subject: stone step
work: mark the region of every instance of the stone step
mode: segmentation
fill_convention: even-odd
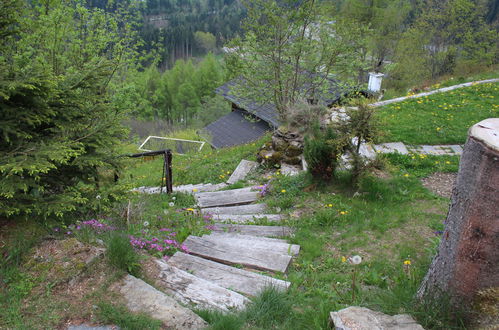
[[[202,238],[214,241],[218,241],[239,246],[243,246],[267,249],[270,251],[280,253],[286,255],[292,255],[294,256],[298,254],[301,246],[294,244],[290,244],[284,239],[270,238],[262,236],[255,236],[235,233],[214,232],[202,236]]]
[[[247,175],[247,174],[258,166],[257,162],[245,160],[241,160],[237,167],[230,177],[227,181],[228,184],[233,184],[239,181],[244,179]]]
[[[235,242],[235,240],[227,241],[194,236],[190,235],[183,243],[190,253],[214,261],[230,265],[240,265],[255,269],[273,271],[285,272],[292,258],[291,255],[280,253],[272,250],[272,246],[264,242],[250,242],[250,244],[246,241]]]
[[[266,220],[272,222],[281,221],[283,218],[283,216],[279,214],[213,214],[213,220],[217,222],[222,222],[243,223],[247,223],[254,222],[260,220]]]
[[[376,152],[383,153],[397,153],[404,154],[404,155],[409,153],[407,148],[404,143],[400,142],[394,142],[390,143],[383,143],[378,145],[374,145],[374,148]]]
[[[174,186],[173,189],[174,192],[192,193],[205,192],[210,192],[217,191],[226,187],[228,185],[224,183],[214,184],[209,183],[207,184],[183,185],[184,186]]]
[[[259,199],[259,193],[255,191],[251,191],[251,188],[243,188],[239,189],[235,189],[222,191],[212,192],[207,192],[197,193],[194,195],[197,201],[198,207],[203,208],[220,207],[247,204],[254,202]]]
[[[290,286],[290,282],[277,279],[245,270],[229,266],[192,255],[186,254],[178,251],[173,257],[168,260],[168,264],[183,270],[203,279],[214,283],[222,287],[248,295],[253,296],[257,295],[264,289],[269,286],[273,286],[279,290],[285,291]]]
[[[238,233],[240,234],[256,236],[275,237],[283,237],[292,235],[293,231],[290,227],[282,226],[271,226],[249,225],[227,224],[221,224],[217,223],[212,227],[214,227],[213,231],[218,232]]]
[[[206,322],[188,308],[182,306],[171,297],[155,289],[155,288],[141,280],[130,275],[127,275],[118,287],[119,292],[123,295],[128,309],[133,312],[140,312],[145,313],[155,319],[162,321],[164,326],[169,329],[201,329],[208,326]]]
[[[165,292],[171,295],[180,302],[187,305],[194,304],[199,308],[220,310],[226,312],[233,310],[242,310],[249,301],[245,296],[220,286],[210,281],[198,277],[171,265],[159,259],[155,260],[160,269],[159,278],[156,279],[156,284]]]
[[[207,214],[218,215],[222,214],[227,215],[247,215],[260,214],[265,213],[266,209],[266,204],[263,203],[259,204],[252,204],[236,206],[221,207],[205,208],[201,210],[202,213]]]

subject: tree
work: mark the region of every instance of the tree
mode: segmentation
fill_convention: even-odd
[[[362,38],[362,33],[358,33],[363,27],[349,25],[347,21],[340,20],[333,22],[330,18],[323,16],[315,0],[304,0],[297,4],[295,0],[282,1],[252,0],[244,2],[248,12],[248,17],[244,23],[245,34],[243,38],[234,40],[231,46],[236,51],[231,54],[228,62],[238,67],[242,74],[240,91],[263,103],[273,103],[282,118],[286,116],[287,109],[301,99],[312,99],[325,91],[327,79],[332,72],[346,79],[352,78],[363,64],[356,55],[359,48],[358,40]],[[358,38],[351,38],[354,34]]]
[[[0,213],[9,216],[17,214],[55,215],[60,216],[85,205],[95,198],[100,181],[100,173],[104,170],[116,170],[119,166],[116,156],[116,147],[125,132],[120,123],[124,112],[111,103],[110,82],[130,58],[133,41],[123,35],[131,35],[126,24],[120,28],[116,16],[97,10],[87,9],[80,1],[68,2],[42,1],[38,4],[23,6],[21,1],[9,0],[7,5],[1,11],[1,34],[7,36],[0,45],[0,137]],[[11,12],[11,8],[21,13]]]
[[[208,53],[212,51],[216,48],[216,40],[215,36],[211,33],[210,32],[196,31],[194,34],[194,39],[196,43],[196,45],[206,53]]]

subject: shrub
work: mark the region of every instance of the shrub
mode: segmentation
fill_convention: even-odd
[[[309,167],[310,172],[314,178],[322,180],[329,181],[334,177],[334,172],[337,166],[344,149],[342,141],[331,127],[323,129],[316,127],[313,133],[305,138],[304,155]]]

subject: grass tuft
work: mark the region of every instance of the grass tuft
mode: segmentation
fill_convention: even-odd
[[[140,269],[139,256],[132,246],[130,244],[129,239],[125,236],[121,234],[117,233],[112,233],[107,243],[107,255],[109,262],[112,266],[136,276],[140,273]]]

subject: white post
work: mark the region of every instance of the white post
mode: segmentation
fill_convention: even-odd
[[[382,77],[385,75],[381,73],[371,72],[369,74],[368,90],[375,93],[380,92],[381,89]]]

